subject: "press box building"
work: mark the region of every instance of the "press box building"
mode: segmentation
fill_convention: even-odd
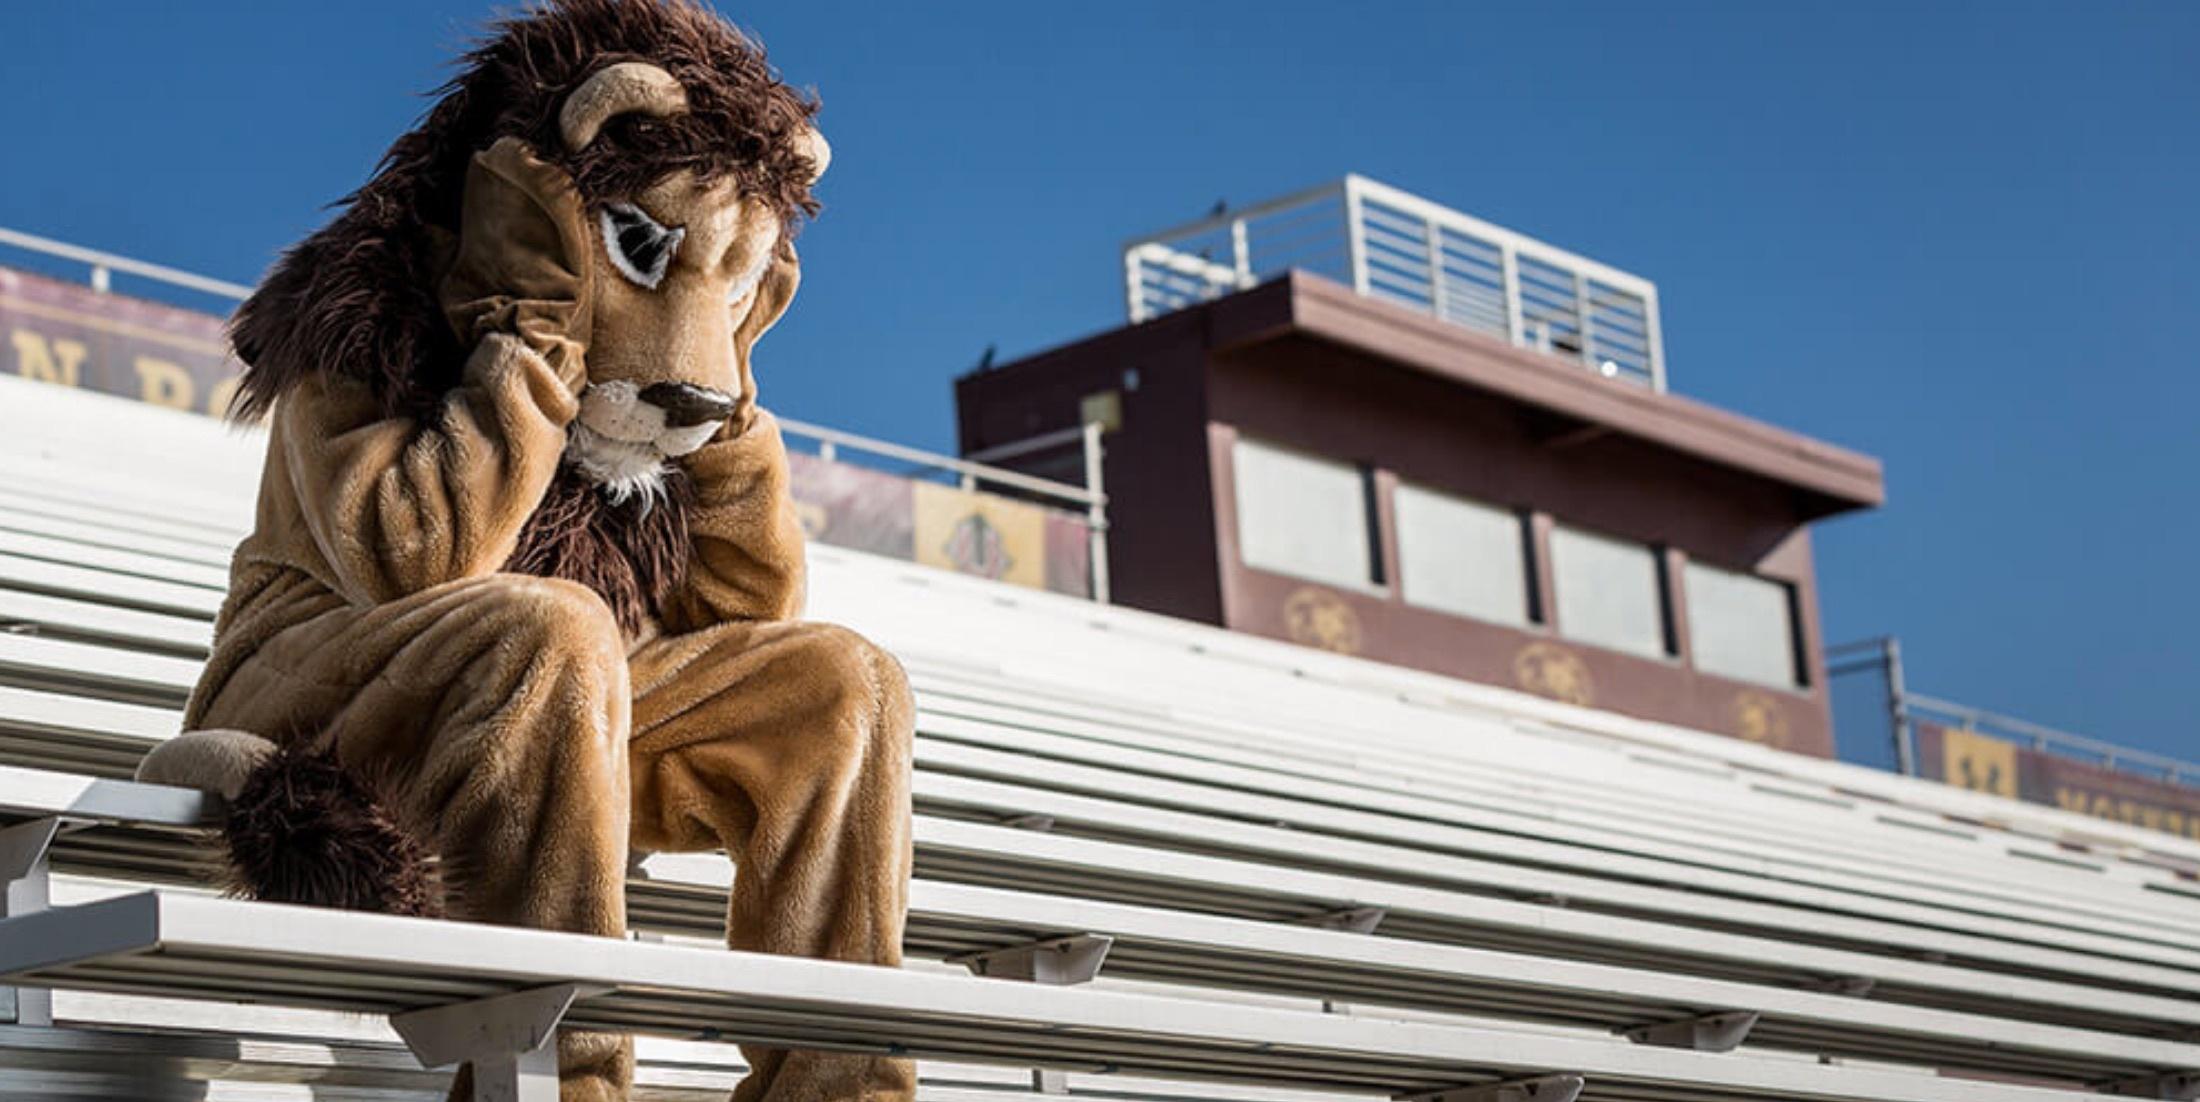
[[[1877,460],[1667,392],[1656,287],[1647,281],[1357,176],[1343,182],[1136,240],[1124,252],[1129,325],[958,379],[959,442],[964,455],[1076,481],[1072,455],[1019,451],[1018,443],[1097,421],[1104,425],[1112,599],[1136,607],[1827,756],[1834,752],[1810,540],[1811,522],[1883,501]]]

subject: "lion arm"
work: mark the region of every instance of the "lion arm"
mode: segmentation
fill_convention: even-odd
[[[684,580],[666,608],[667,629],[685,631],[732,620],[786,620],[800,615],[806,589],[803,536],[791,496],[787,458],[778,425],[770,414],[758,408],[746,430],[704,446],[684,461],[697,494],[689,520],[693,548]]]
[[[324,376],[309,381],[277,405],[276,445],[311,540],[334,588],[354,603],[381,603],[450,581],[494,572],[512,554],[521,530],[555,474],[581,383],[577,367],[564,373],[512,336],[491,333],[475,347],[460,384],[447,395],[435,421],[387,417],[365,386]]]

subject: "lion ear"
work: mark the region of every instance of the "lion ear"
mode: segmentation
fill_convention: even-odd
[[[518,139],[507,137],[474,156],[464,184],[456,254],[440,289],[444,311],[462,342],[471,345],[491,330],[513,333],[562,368],[557,359],[568,357],[576,373],[588,339],[592,238],[586,223],[585,207],[569,177]]]
[[[751,362],[752,348],[788,310],[800,283],[800,260],[792,244],[783,240],[777,247],[772,262],[759,282],[748,311],[736,326],[734,341],[743,399],[751,400],[756,391]]]

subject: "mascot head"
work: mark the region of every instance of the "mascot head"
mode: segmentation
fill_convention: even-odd
[[[810,190],[830,155],[812,120],[816,101],[781,82],[756,44],[693,0],[557,0],[492,27],[416,129],[401,137],[332,223],[287,253],[231,323],[235,348],[247,367],[235,413],[255,417],[313,373],[337,373],[369,387],[391,415],[433,416],[483,330],[515,330],[548,355],[582,356],[588,382],[566,451],[570,466],[612,500],[661,494],[667,463],[744,421],[755,395],[749,351],[791,302],[799,276],[793,233],[815,206]]]

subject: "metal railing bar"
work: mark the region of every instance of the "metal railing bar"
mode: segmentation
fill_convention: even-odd
[[[1556,266],[1574,269],[1619,288],[1646,290],[1655,285],[1641,278],[1515,232],[1480,220],[1354,173],[1346,178],[1348,188],[1358,190],[1362,196],[1415,215],[1429,218],[1441,225],[1467,234],[1510,243],[1526,258],[1536,258]]]
[[[2145,764],[2176,775],[2200,777],[2200,763],[2140,749],[2121,746],[2094,738],[2048,727],[2017,718],[1914,692],[1906,692],[1903,698],[1905,705],[1913,711],[1957,719],[1965,730],[2016,741],[2012,736],[2036,740],[2052,746],[2081,750],[2112,760],[2118,765]]]
[[[1087,506],[1106,503],[1104,495],[1096,495],[1084,488],[1031,476],[1016,471],[955,458],[789,419],[781,419],[779,423],[783,433],[832,443],[838,448],[847,448],[925,465],[930,468],[947,471],[997,485],[1014,487]]]
[[[1226,227],[1234,220],[1251,219],[1305,205],[1320,199],[1341,197],[1345,189],[1343,182],[1329,182],[1247,207],[1206,217],[1142,235],[1125,243],[1126,250],[1148,243],[1187,236]]]
[[[0,227],[0,244],[91,266],[96,272],[102,269],[129,274],[200,292],[242,301],[252,293],[251,287],[99,250],[92,249]]]
[[[1665,389],[1655,284],[1356,175],[1340,181],[1164,230],[1126,247],[1134,320],[1213,298],[1293,268],[1322,271],[1357,290],[1460,325],[1502,333],[1514,345],[1556,351],[1603,373]],[[1210,258],[1229,251],[1228,277],[1217,260],[1187,258],[1182,249],[1208,241]],[[1312,265],[1335,256],[1336,244],[1313,256],[1307,249],[1341,239],[1342,259],[1333,272]],[[1173,268],[1169,276],[1141,269]]]
[[[1085,434],[1082,425],[1046,433],[969,453],[963,457],[963,461],[976,464],[985,464],[1047,450],[1071,443],[1082,444]]]

